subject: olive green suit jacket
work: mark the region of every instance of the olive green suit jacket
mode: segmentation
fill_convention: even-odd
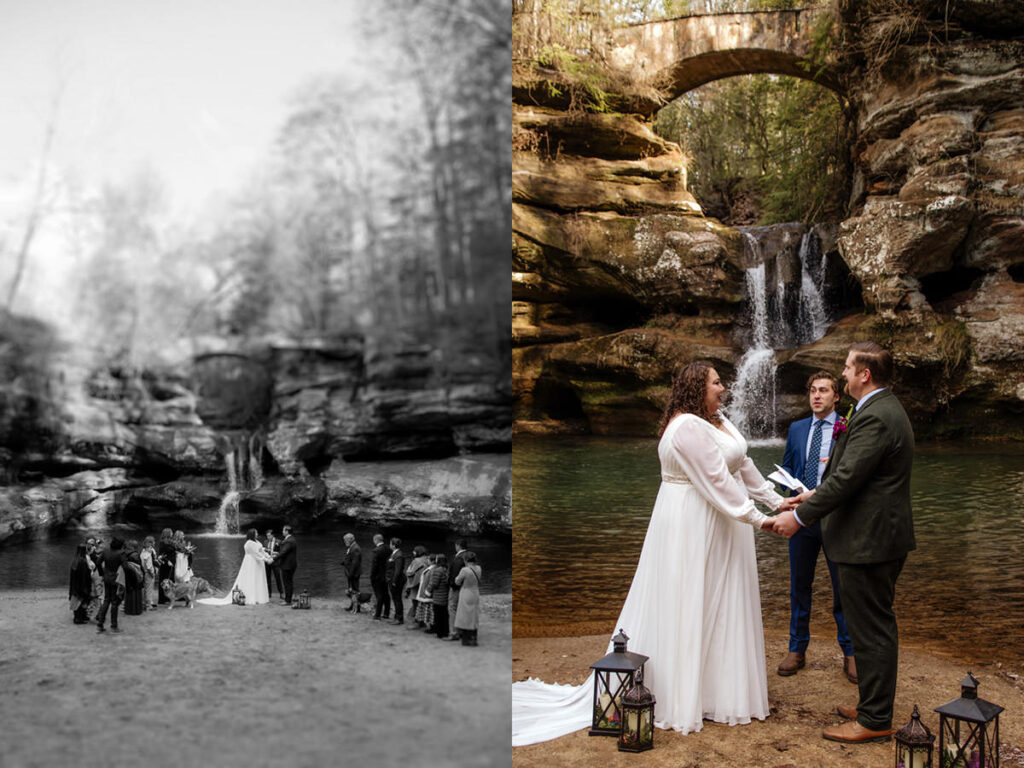
[[[797,508],[796,513],[805,526],[820,520],[823,543],[827,555],[833,562],[853,564],[877,563],[899,559],[915,548],[910,496],[910,481],[914,450],[914,436],[910,422],[901,404],[888,388],[872,397],[851,416],[847,431],[837,439],[821,482],[814,494]]]

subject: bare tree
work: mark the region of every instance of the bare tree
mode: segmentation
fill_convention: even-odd
[[[38,228],[50,207],[46,197],[50,157],[57,128],[59,110],[65,87],[64,81],[60,79],[52,98],[44,132],[44,137],[32,200],[26,224],[16,256],[14,273],[8,288],[5,306],[10,311],[21,283],[30,251]]]

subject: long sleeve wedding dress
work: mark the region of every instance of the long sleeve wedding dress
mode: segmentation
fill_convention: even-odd
[[[656,726],[685,733],[701,730],[703,719],[736,725],[767,717],[769,711],[760,600],[753,531],[768,518],[754,507],[754,498],[775,510],[783,500],[746,456],[746,441],[726,418],[722,430],[693,414],[680,414],[668,424],[658,446],[662,479],[633,581],[614,628],[626,631],[630,650],[650,656],[645,669],[645,683],[656,697]],[[512,743],[517,746],[551,739],[591,725],[593,677],[580,686],[552,685],[533,679],[513,684]]]

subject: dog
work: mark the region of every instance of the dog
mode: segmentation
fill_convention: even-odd
[[[373,597],[372,593],[362,592],[357,592],[351,589],[347,589],[346,594],[350,600],[348,607],[344,610],[359,613],[360,606],[370,603]]]
[[[194,608],[194,603],[200,580],[205,583],[205,579],[194,578],[188,582],[176,583],[168,579],[164,579],[161,583],[161,587],[166,595],[171,599],[167,609],[172,609],[177,601],[183,598],[187,600],[187,607]],[[209,589],[208,583],[205,588]]]

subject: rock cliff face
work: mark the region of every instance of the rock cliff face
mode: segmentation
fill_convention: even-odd
[[[881,66],[870,55],[846,56],[840,73],[856,128],[852,153],[856,170],[849,217],[822,240],[832,274],[834,322],[822,340],[778,352],[779,427],[807,410],[801,393],[807,376],[820,368],[839,371],[850,341],[872,339],[889,345],[897,356],[899,390],[922,437],[961,436],[1024,438],[1024,301],[1024,41],[1024,18],[1018,2],[958,3],[946,41],[926,34],[904,42]],[[656,137],[641,117],[572,115],[534,82],[515,90],[513,325],[517,430],[651,434],[673,370],[690,359],[709,359],[730,379],[745,339],[743,268],[750,266],[741,234],[706,217],[685,188],[685,158],[678,148]],[[776,240],[767,268],[781,286],[800,282],[791,253],[795,234],[782,227],[754,234],[761,241]],[[878,23],[856,2],[843,7],[844,35],[855,44],[878,37]],[[928,24],[943,19],[941,4],[934,4]]]
[[[627,116],[571,114],[542,105],[517,105],[513,186],[513,363],[518,429],[535,431],[571,429],[619,433],[631,423],[643,430],[647,413],[660,401],[669,371],[681,357],[692,353],[732,361],[729,318],[743,301],[743,235],[701,215],[699,206],[685,188],[686,159],[677,147],[657,137],[640,119]]]
[[[35,419],[29,430],[45,424],[47,441],[15,445],[17,430],[2,428],[5,483],[0,488],[0,541],[37,535],[71,522],[95,527],[124,522],[147,527],[212,527],[219,504],[234,480],[241,493],[238,518],[241,527],[288,522],[303,528],[355,521],[395,525],[408,522],[474,531],[509,531],[509,453],[511,434],[511,400],[506,379],[490,355],[478,353],[442,358],[438,351],[419,348],[367,349],[361,337],[348,339],[292,341],[270,340],[242,349],[200,355],[187,373],[88,370],[66,349],[33,361],[36,380],[46,382],[45,392],[29,397],[15,380],[0,388],[0,427],[17,427],[27,412]],[[4,338],[0,353],[14,349],[18,341]]]
[[[863,286],[874,334],[892,342],[903,368],[900,385],[915,409],[920,434],[1024,437],[1024,412],[1021,331],[1024,327],[1021,281],[1024,277],[1024,71],[1024,18],[1019,1],[957,4],[944,37],[907,42],[880,65],[869,57],[854,58],[846,78],[858,136],[853,149],[857,174],[852,196],[856,214],[842,223],[838,242],[847,264]],[[851,3],[843,18],[854,41],[872,40],[880,23]],[[930,19],[936,29],[944,15],[934,8]]]

